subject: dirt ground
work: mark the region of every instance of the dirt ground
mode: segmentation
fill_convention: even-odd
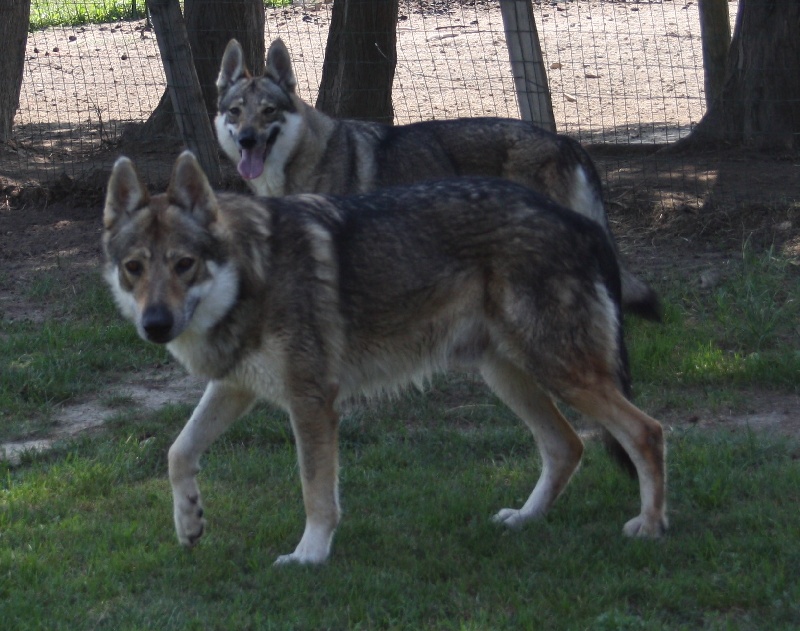
[[[659,145],[593,145],[589,148],[606,182],[610,218],[623,253],[632,268],[655,284],[675,277],[702,288],[718,277],[739,257],[744,240],[757,248],[774,247],[800,263],[800,159],[796,156],[754,155],[737,152],[679,155],[659,150]],[[0,147],[0,314],[4,320],[42,321],[48,314],[48,306],[28,299],[30,279],[40,270],[58,270],[65,283],[81,274],[96,273],[100,266],[100,214],[107,169],[117,154],[126,152],[149,166],[147,180],[153,188],[162,187],[178,148],[170,144],[125,146],[97,144],[77,157],[89,165],[85,178],[65,176],[30,186],[15,159],[26,150],[38,160],[43,154],[23,137],[15,146]],[[740,408],[713,412],[707,409],[673,409],[660,411],[665,424],[742,427],[800,436],[800,396],[752,388],[744,392]],[[306,99],[317,75],[303,68],[320,68],[324,37],[317,32],[329,17],[324,6],[319,13],[292,13],[273,16],[266,33],[283,36],[304,61],[296,67]],[[125,379],[101,395],[107,401],[110,394],[127,395],[147,410],[171,401],[195,403],[203,387],[175,367],[165,367],[158,372]],[[98,400],[83,400],[68,403],[60,410],[54,435],[4,447],[9,455],[26,449],[45,448],[55,439],[98,427],[111,412]],[[459,56],[470,37],[484,37],[489,27],[470,34],[474,16],[449,16],[446,29],[430,23],[426,28],[428,44],[434,32],[443,55]],[[451,102],[431,103],[427,112],[408,99],[409,88],[396,101],[399,120],[499,112],[495,104],[488,112],[459,109],[458,92]],[[36,40],[67,35],[52,31],[37,35],[29,46],[42,72],[57,57],[61,73],[71,58],[76,72],[89,72],[78,56],[51,54],[43,61],[45,46]],[[124,46],[124,28],[112,30],[94,26],[79,33],[98,51],[116,36]],[[604,12],[592,16],[618,23],[634,14],[639,20],[648,3],[638,11],[619,3],[604,3]],[[555,7],[541,20],[541,30],[553,29],[552,23],[564,19]],[[406,87],[428,73],[423,67],[409,70]],[[666,22],[653,28],[681,34],[687,27]],[[410,33],[421,30],[410,26],[423,15],[409,13],[404,21]],[[25,99],[40,99],[43,87],[22,91]],[[305,24],[306,31],[283,32],[288,22]],[[136,23],[129,27],[148,46],[154,45],[144,35]],[[692,121],[678,117],[666,127],[676,129]],[[603,103],[590,114],[602,122]],[[588,16],[570,8],[577,21]],[[474,80],[463,75],[462,80],[469,87]],[[439,19],[432,8],[426,19]],[[563,82],[555,87],[569,94]],[[163,86],[153,91],[156,102]],[[576,121],[587,111],[576,110]],[[481,14],[477,19],[499,19]]]

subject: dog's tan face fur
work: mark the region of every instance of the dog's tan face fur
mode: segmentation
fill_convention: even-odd
[[[195,198],[190,199],[184,192],[187,185],[197,183],[189,181],[186,168],[177,168],[173,178],[174,186],[165,194],[151,197],[139,180],[129,160],[122,158],[115,164],[109,184],[104,212],[104,246],[109,258],[106,268],[106,277],[121,310],[135,325],[140,337],[151,342],[166,344],[181,336],[190,325],[199,333],[209,328],[224,314],[233,302],[237,286],[236,273],[225,262],[213,234],[217,227],[213,193]]]

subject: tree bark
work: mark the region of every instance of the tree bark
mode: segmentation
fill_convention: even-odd
[[[731,41],[731,35],[728,6],[728,0],[699,0],[698,7],[699,11],[704,69],[704,80],[705,96],[707,108],[712,106],[721,93],[724,84],[728,52]]]
[[[186,30],[177,0],[149,0],[149,6],[167,80],[168,91],[183,142],[196,156],[212,185],[219,184],[221,176],[216,139],[204,104],[198,79],[195,70]]]
[[[245,63],[248,69],[256,75],[263,74],[265,63],[265,33],[264,0],[186,0],[184,12],[189,41],[193,54],[195,66],[206,106],[210,117],[215,117],[217,110],[217,96],[216,82],[224,50],[230,39],[235,38],[242,44]]]
[[[392,87],[397,59],[396,50],[396,29],[399,0],[335,0],[332,11],[321,82],[316,108],[334,117],[370,120],[391,124],[394,119],[392,100]]]
[[[242,44],[248,68],[255,73],[263,72],[265,60],[265,17],[262,0],[185,0],[184,7],[186,29],[194,59],[195,69],[209,116],[212,120],[216,112],[217,97],[215,84],[224,49],[230,39],[235,38]],[[152,138],[173,132],[175,125],[175,114],[167,90],[143,127],[135,131],[136,138]]]
[[[704,117],[690,135],[674,145],[678,149],[708,148],[718,146],[737,146],[757,149],[800,150],[800,36],[800,0],[740,0],[735,29],[728,56],[725,82],[719,98],[714,101]]]
[[[0,86],[4,86],[0,91],[0,141],[5,141],[11,138],[14,117],[19,106],[19,99],[23,77],[26,41],[30,15],[30,0],[3,0],[4,7],[3,18],[0,22],[0,39],[4,44],[4,51],[0,58]]]

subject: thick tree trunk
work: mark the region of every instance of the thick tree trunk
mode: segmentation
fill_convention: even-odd
[[[740,0],[739,10],[728,57],[725,83],[721,93],[692,133],[675,146],[680,149],[709,147],[721,145],[742,146],[758,149],[800,150],[800,36],[800,0]]]
[[[0,86],[4,86],[0,91],[0,141],[6,141],[11,137],[13,121],[19,105],[19,99],[23,76],[26,43],[30,14],[30,0],[3,0],[3,18],[0,22],[0,39],[3,43],[4,52],[0,56]]]
[[[731,33],[728,6],[728,0],[699,0],[698,7],[699,11],[704,69],[704,83],[706,104],[709,108],[720,95],[724,85],[727,62],[727,56],[731,41]]]
[[[217,96],[216,82],[224,50],[230,39],[235,38],[242,44],[245,64],[249,70],[255,74],[262,74],[264,70],[266,49],[265,43],[264,2],[259,0],[186,0],[184,12],[187,30],[197,73],[206,106],[211,117],[216,116],[217,106]]]
[[[195,64],[195,68],[209,116],[213,118],[216,111],[217,96],[215,84],[224,49],[230,39],[235,38],[242,44],[248,68],[255,73],[263,72],[265,60],[265,16],[262,0],[185,0],[184,9],[186,28]],[[136,130],[134,137],[148,139],[175,132],[175,115],[168,93],[166,91],[158,105],[142,128]]]
[[[320,88],[316,108],[334,117],[377,121],[391,124],[394,119],[391,95],[396,63],[396,28],[398,13],[398,0],[335,0],[333,8],[326,49]]]
[[[184,145],[194,153],[208,178],[214,186],[221,180],[217,144],[203,99],[195,68],[186,30],[177,0],[150,0],[149,5],[167,80],[167,88]]]

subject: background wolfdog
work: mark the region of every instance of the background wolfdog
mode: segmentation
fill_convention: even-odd
[[[544,469],[523,507],[500,509],[494,520],[514,528],[547,512],[582,459],[582,442],[552,401],[555,396],[604,425],[630,455],[640,479],[641,513],[623,526],[629,536],[660,536],[665,528],[665,453],[661,425],[627,401],[628,369],[621,327],[619,274],[614,251],[597,224],[509,181],[465,178],[340,199],[309,195],[272,199],[214,193],[191,152],[177,160],[167,192],[151,198],[127,158],[117,160],[110,178],[103,218],[106,277],[120,308],[144,339],[164,345],[191,373],[210,380],[201,401],[169,451],[169,475],[173,491],[175,524],[180,542],[191,546],[206,527],[196,476],[201,455],[216,438],[260,397],[286,408],[296,437],[306,514],[306,529],[294,552],[278,558],[278,562],[318,563],[327,560],[340,513],[338,495],[338,406],[347,397],[391,391],[454,365],[475,367],[495,393],[529,426],[537,441]]]
[[[369,192],[383,187],[465,175],[496,176],[523,184],[598,222],[614,245],[602,197],[602,187],[593,163],[579,143],[567,137],[552,134],[519,119],[479,118],[421,122],[400,127],[367,122],[333,119],[302,101],[295,92],[296,82],[289,53],[280,38],[269,47],[265,76],[253,78],[244,66],[242,48],[235,39],[228,42],[217,81],[219,96],[215,125],[219,143],[256,195],[275,196],[305,192],[344,195]],[[655,291],[622,266],[622,293],[625,309],[651,319],[659,319],[659,304]]]

